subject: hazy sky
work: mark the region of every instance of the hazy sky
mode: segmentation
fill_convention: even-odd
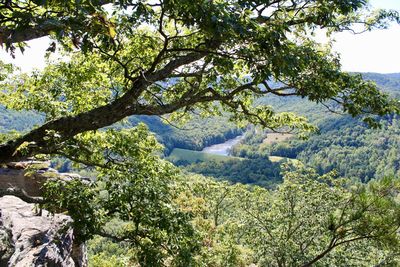
[[[381,30],[376,30],[357,35],[354,35],[348,32],[340,33],[335,36],[336,42],[333,49],[341,54],[341,62],[344,70],[349,71],[372,72],[389,73],[400,72],[400,25],[394,23],[389,29]],[[373,7],[380,8],[395,9],[400,11],[400,0],[371,0],[370,2]]]
[[[335,35],[336,42],[332,48],[341,54],[341,59],[343,70],[348,71],[371,72],[389,73],[400,72],[400,25],[394,24],[389,29],[383,30],[377,30],[357,35],[352,34],[347,32],[341,33]],[[11,62],[20,67],[24,71],[29,71],[35,68],[43,68],[45,65],[44,57],[45,51],[49,44],[49,38],[42,38],[28,42],[30,46],[23,55],[17,53],[16,59],[12,59],[9,55],[0,49],[0,59],[7,62]],[[370,0],[371,5],[376,8],[384,8],[400,10],[400,0]]]

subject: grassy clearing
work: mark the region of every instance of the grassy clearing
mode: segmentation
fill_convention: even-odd
[[[294,136],[293,134],[283,133],[268,133],[266,138],[263,140],[263,144],[267,145],[269,144],[278,143],[286,140]]]
[[[278,162],[288,159],[288,158],[276,156],[269,156],[269,160],[272,162]]]

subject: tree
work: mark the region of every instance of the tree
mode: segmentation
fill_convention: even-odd
[[[313,170],[297,164],[294,169],[286,172],[282,183],[276,189],[270,190],[256,186],[230,185],[201,177],[190,177],[187,190],[177,200],[185,209],[195,213],[194,224],[205,240],[201,252],[203,262],[211,262],[210,266],[248,266],[253,263],[259,266],[377,266],[381,265],[396,266],[400,260],[399,247],[400,208],[398,200],[399,179],[387,178],[365,184],[352,182],[345,178],[338,179],[334,172],[320,176]]]
[[[60,180],[49,180],[44,186],[44,202],[41,206],[52,212],[67,212],[73,219],[75,242],[84,242],[96,235],[102,235],[116,242],[124,243],[133,250],[134,263],[144,266],[166,266],[166,262],[171,266],[190,266],[194,256],[200,247],[197,234],[190,222],[191,214],[179,208],[175,200],[182,190],[181,185],[177,184],[177,172],[172,164],[159,158],[156,154],[161,147],[142,123],[134,128],[122,130],[109,129],[98,133],[87,132],[76,141],[80,145],[74,148],[83,152],[75,161],[84,163],[93,162],[97,167],[97,181],[90,183],[86,183],[79,179],[70,181]],[[110,222],[115,224],[110,227]]]
[[[24,49],[24,42],[34,39],[50,35],[56,35],[60,42],[64,38],[69,38],[77,45],[76,40],[86,34],[93,34],[109,33],[108,28],[103,25],[107,23],[105,19],[103,5],[115,2],[111,0],[72,1],[47,0],[43,1],[39,0],[33,1],[20,1],[6,0],[1,3],[0,9],[1,13],[0,18],[0,44],[5,45],[13,56],[16,48]],[[55,49],[55,42],[49,47],[50,51]],[[122,1],[118,4],[124,5]]]
[[[391,11],[368,12],[365,0],[343,1],[318,0],[276,1],[197,1],[189,2],[185,0],[153,1],[6,1],[2,6],[0,39],[12,51],[17,46],[23,48],[23,41],[47,35],[55,39],[49,50],[55,50],[56,40],[71,59],[67,62],[60,62],[50,65],[44,72],[22,77],[9,77],[2,82],[0,103],[12,109],[32,109],[46,114],[46,122],[31,131],[0,145],[0,162],[15,161],[39,154],[57,154],[59,150],[72,151],[66,148],[79,134],[109,126],[131,115],[163,115],[171,113],[187,113],[194,110],[218,115],[222,110],[231,112],[233,120],[240,122],[249,121],[274,130],[287,125],[288,129],[313,130],[306,120],[291,113],[275,113],[270,106],[253,106],[253,101],[263,95],[300,96],[316,102],[332,101],[344,110],[354,116],[367,113],[381,115],[399,110],[386,95],[379,92],[374,84],[365,81],[359,76],[341,72],[338,56],[318,44],[310,37],[310,33],[321,28],[334,32],[350,29],[352,23],[361,23],[367,30],[386,27],[388,21],[399,20],[399,13]],[[280,82],[277,86],[271,86],[268,81]],[[66,157],[75,158],[79,156],[63,153]],[[366,121],[373,123],[371,118],[367,116]]]
[[[365,0],[342,1],[324,0],[189,1],[185,0],[147,1],[104,1],[100,0],[64,1],[17,1],[7,0],[0,7],[0,40],[11,53],[18,47],[23,50],[24,41],[48,35],[54,39],[48,50],[60,49],[70,60],[51,63],[43,72],[35,72],[29,75],[14,75],[10,66],[0,65],[1,82],[0,103],[11,109],[36,111],[45,115],[45,123],[29,132],[5,137],[6,142],[0,146],[0,163],[22,159],[40,154],[61,155],[81,164],[94,167],[99,180],[88,185],[81,181],[50,181],[45,185],[44,207],[54,212],[67,210],[74,220],[77,240],[84,241],[98,234],[129,245],[136,263],[146,266],[189,266],[202,261],[223,266],[247,263],[253,259],[249,255],[258,248],[268,249],[250,228],[243,232],[242,218],[228,213],[231,208],[237,216],[245,214],[254,227],[260,227],[250,215],[262,206],[244,206],[270,194],[262,190],[246,190],[237,185],[235,192],[224,183],[222,192],[215,184],[200,194],[211,199],[206,206],[194,212],[195,205],[189,204],[189,211],[184,204],[186,193],[189,199],[203,203],[201,199],[189,197],[198,193],[183,188],[172,166],[159,158],[155,139],[142,125],[128,130],[103,129],[131,115],[170,115],[170,119],[186,115],[193,111],[205,114],[219,114],[227,110],[236,122],[250,121],[275,130],[285,126],[285,130],[299,129],[305,131],[314,129],[306,120],[291,113],[275,113],[270,106],[255,106],[254,101],[264,95],[300,96],[316,102],[329,101],[354,116],[367,113],[381,115],[398,111],[396,105],[373,84],[362,80],[360,76],[341,72],[338,56],[316,43],[309,35],[317,29],[324,28],[332,32],[350,29],[352,23],[361,23],[367,30],[386,26],[389,21],[398,19],[399,15],[392,11],[368,12]],[[324,220],[311,224],[311,231],[304,228],[299,237],[307,239],[314,229],[325,230],[308,254],[297,253],[304,264],[326,257],[344,242],[373,233],[373,243],[361,243],[368,248],[398,240],[394,234],[398,226],[398,203],[385,193],[399,189],[388,184],[380,191],[356,191],[362,199],[340,187],[334,187],[335,193],[347,191],[341,196],[334,193],[324,206],[330,212],[318,214],[330,220],[330,228],[319,227]],[[296,223],[299,214],[315,214],[315,205],[309,206],[307,200],[315,198],[315,203],[331,191],[327,184],[316,184],[300,176],[313,191],[302,190],[302,182],[288,180],[274,196],[275,205],[272,211],[265,205],[259,216],[271,216],[285,207],[285,196],[292,195],[302,200],[301,212],[292,218]],[[348,202],[354,203],[347,217],[354,219],[355,224],[343,224],[335,209]],[[118,229],[107,229],[108,221],[119,220]],[[292,249],[284,239],[276,239],[281,248]],[[291,225],[274,221],[277,231]],[[247,243],[236,245],[234,241],[247,236]],[[334,242],[326,248],[323,241],[330,236]],[[261,262],[272,255],[259,253]],[[208,253],[214,242],[217,249]],[[365,219],[374,219],[369,226]]]
[[[399,253],[398,248],[399,236],[398,231],[400,226],[399,205],[396,199],[398,194],[399,184],[397,179],[386,178],[366,184],[352,184],[346,179],[338,179],[333,172],[322,176],[316,175],[315,171],[300,167],[297,171],[286,173],[283,184],[275,191],[268,192],[264,189],[259,188],[245,194],[240,194],[241,205],[243,214],[239,220],[245,222],[246,233],[249,246],[253,248],[261,266],[377,266],[384,263],[397,263]]]

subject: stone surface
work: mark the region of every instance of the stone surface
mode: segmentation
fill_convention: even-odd
[[[43,210],[39,213],[34,204],[29,204],[14,196],[4,196],[0,198],[0,266],[13,266],[17,267],[34,266],[86,266],[87,262],[85,250],[85,247],[73,243],[73,230],[71,226],[72,220],[69,216],[61,214],[50,215],[47,211]]]
[[[6,164],[9,168],[16,169],[26,169],[30,167],[37,168],[35,169],[45,168],[49,168],[50,166],[50,161],[42,161],[28,160],[26,161],[14,162],[10,162]]]
[[[0,168],[0,189],[8,189],[13,188],[21,190],[25,195],[34,197],[41,196],[41,187],[43,183],[47,178],[43,176],[35,175],[28,175],[27,171],[23,169]]]
[[[28,161],[24,162],[16,162],[8,163],[6,168],[0,168],[0,196],[4,195],[8,192],[17,191],[22,193],[17,195],[19,196],[24,195],[28,197],[33,197],[33,198],[42,196],[42,192],[41,188],[45,181],[49,179],[60,179],[68,181],[75,179],[81,179],[85,181],[90,182],[89,178],[82,177],[78,174],[72,173],[60,173],[56,170],[49,167],[50,162],[44,161],[45,162],[37,161]]]

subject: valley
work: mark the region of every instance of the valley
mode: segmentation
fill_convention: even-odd
[[[7,0],[0,7],[0,266],[116,267],[343,267],[400,266],[400,51],[396,45],[400,42],[400,2],[392,0],[251,0],[196,1],[178,0],[101,1],[93,0],[53,0],[17,1]]]
[[[356,0],[229,0],[209,1],[165,0],[112,1],[80,0],[53,0],[17,1],[7,0],[0,7],[0,266],[128,267],[341,267],[400,266],[400,71],[399,67],[400,1]]]
[[[281,173],[280,165],[285,162],[293,162],[297,160],[309,166],[316,168],[321,175],[335,169],[342,176],[352,177],[364,181],[388,175],[399,175],[400,157],[400,124],[399,119],[396,115],[383,117],[379,120],[383,126],[379,129],[372,129],[359,119],[328,112],[323,106],[314,104],[297,97],[282,99],[275,97],[265,97],[259,101],[273,106],[277,111],[295,111],[309,119],[312,123],[318,126],[320,132],[312,135],[306,140],[299,139],[295,134],[272,133],[252,126],[242,129],[230,122],[228,116],[203,118],[194,115],[191,120],[180,127],[162,120],[158,117],[144,116],[130,117],[126,122],[115,125],[117,129],[128,128],[143,123],[153,132],[164,147],[165,158],[180,167],[194,172],[234,182],[241,182],[255,184],[266,184],[270,186],[281,179]],[[26,131],[42,120],[41,115],[32,113],[28,118],[25,113],[2,109],[0,111],[0,132],[6,133],[15,130]],[[396,97],[400,96],[400,76],[393,74],[364,73],[365,78],[375,80],[382,90]],[[69,164],[57,162],[57,166],[66,166]],[[71,171],[64,167],[63,171]]]

